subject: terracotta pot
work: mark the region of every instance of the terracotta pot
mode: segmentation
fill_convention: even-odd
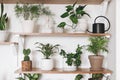
[[[22,71],[31,71],[32,69],[32,61],[22,61]]]
[[[91,67],[90,69],[93,70],[103,70],[103,68],[102,68],[104,56],[100,55],[99,56],[91,55],[90,54],[89,59]]]

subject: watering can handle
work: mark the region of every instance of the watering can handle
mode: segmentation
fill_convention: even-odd
[[[107,30],[105,30],[105,32],[109,30],[111,25],[110,22],[107,17],[103,16],[99,16],[95,18],[94,23],[96,23],[96,20],[100,17],[105,18],[108,22],[109,26]]]

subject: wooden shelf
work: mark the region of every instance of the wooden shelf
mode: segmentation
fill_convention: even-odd
[[[78,71],[68,71],[70,72],[56,69],[54,69],[51,71],[44,71],[38,68],[33,68],[32,71],[23,71],[20,69],[16,70],[15,73],[34,73],[47,74],[88,74],[99,73],[108,74],[106,73],[112,74],[112,71],[107,69],[105,69],[101,71],[89,71],[91,70],[87,68],[81,69],[76,70]]]
[[[16,42],[0,42],[0,45],[6,45],[15,44],[19,44]]]
[[[112,36],[108,33],[100,34],[86,33],[13,33],[16,34],[23,36],[35,36],[48,37],[68,37],[66,36],[71,37],[77,37],[84,36],[82,37],[87,36]]]
[[[35,4],[36,2],[36,4],[40,3],[49,4],[72,4],[77,0],[0,0],[0,2],[2,2],[7,4],[11,4],[19,2],[22,3],[26,3]],[[78,2],[76,3],[81,4],[99,4],[104,0],[78,0]]]

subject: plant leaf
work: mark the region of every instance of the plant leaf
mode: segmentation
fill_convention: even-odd
[[[66,17],[70,15],[68,14],[70,13],[66,12],[62,14],[61,17],[61,18],[65,18]]]
[[[78,22],[78,19],[76,15],[74,14],[70,16],[70,20],[75,24],[79,23]]]
[[[59,27],[65,29],[63,28],[67,25],[66,24],[65,22],[61,22],[58,26]]]

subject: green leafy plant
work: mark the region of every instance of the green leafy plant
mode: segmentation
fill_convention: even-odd
[[[22,80],[38,80],[39,79],[41,75],[39,74],[33,73],[35,74],[31,74],[27,73],[29,74],[22,74],[24,75],[17,78],[15,79]],[[27,76],[28,79],[26,79]]]
[[[23,74],[30,80],[38,80],[40,78],[40,74]]]
[[[52,13],[49,8],[50,7],[44,7],[44,5],[43,4],[39,5],[27,4],[25,4],[21,5],[23,4],[19,5],[21,4],[16,4],[15,9],[14,7],[16,14],[16,16],[19,17],[23,17],[25,21],[26,20],[32,20],[36,18],[39,18],[39,16],[44,14],[45,15],[52,15]]]
[[[90,17],[90,16],[86,11],[85,13],[84,9],[86,6],[87,5],[83,6],[80,6],[82,5],[76,6],[76,3],[78,2],[76,2],[72,5],[70,5],[66,6],[66,12],[64,12],[61,16],[61,18],[69,18],[72,23],[72,25],[70,25],[65,22],[62,22],[57,26],[64,29],[65,26],[67,25],[73,28],[74,29],[77,27],[78,21],[82,16],[86,15]]]
[[[81,59],[82,50],[82,46],[79,46],[78,44],[76,51],[76,53],[68,53],[68,54],[64,51],[66,50],[61,49],[60,55],[64,57],[65,58],[67,58],[66,63],[70,66],[74,65],[78,67],[79,65],[80,67],[81,62],[80,57]]]
[[[54,45],[48,44],[50,43],[45,44],[37,42],[34,44],[38,44],[36,48],[39,50],[36,50],[40,52],[46,57],[44,58],[49,59],[51,55],[52,55],[57,52],[56,51],[55,49],[58,49],[59,44]]]
[[[108,42],[109,41],[108,38],[104,37],[91,37],[89,38],[90,44],[88,46],[87,50],[98,56],[100,52],[101,51],[108,52],[107,48]]]
[[[83,75],[79,74],[77,76],[76,74],[75,80],[81,80],[83,77]]]
[[[97,80],[103,78],[104,74],[92,74],[92,78]]]
[[[24,57],[24,61],[30,61],[30,59],[29,55],[31,52],[31,50],[29,49],[24,49],[23,51]]]
[[[3,14],[4,12],[4,5],[5,4],[1,3],[1,9],[0,22],[0,30],[5,30],[7,28],[6,24],[8,21],[7,13]]]

